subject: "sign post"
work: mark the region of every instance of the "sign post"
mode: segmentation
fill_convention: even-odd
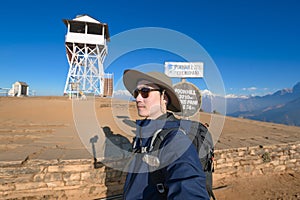
[[[170,77],[177,78],[181,78],[181,82],[174,85],[174,89],[178,96],[181,102],[183,111],[179,114],[185,117],[191,117],[198,113],[200,109],[202,101],[200,91],[196,86],[191,83],[186,82],[186,78],[203,78],[203,73],[204,63],[202,62],[165,62],[165,74]]]
[[[202,62],[165,62],[165,74],[170,77],[183,78],[203,78],[203,69],[204,63]]]
[[[181,82],[174,85],[174,89],[178,96],[182,105],[182,109],[183,109],[182,113],[179,113],[184,117],[191,117],[198,113],[200,109],[202,100],[201,96],[200,91],[196,86],[191,83],[185,82]]]

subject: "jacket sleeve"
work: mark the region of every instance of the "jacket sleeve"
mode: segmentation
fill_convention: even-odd
[[[209,199],[206,189],[206,179],[205,174],[202,168],[196,149],[186,135],[182,133],[178,132],[177,134],[169,136],[165,144],[161,155],[165,165],[165,184],[168,189],[168,199],[176,200],[183,199]]]

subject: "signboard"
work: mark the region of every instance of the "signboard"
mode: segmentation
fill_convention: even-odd
[[[203,76],[203,69],[204,63],[202,62],[165,62],[165,74],[169,76],[169,77],[184,78],[202,78]]]
[[[201,105],[201,97],[200,90],[194,85],[190,83],[186,82],[182,82],[178,83],[173,86],[175,91],[179,98],[182,105],[183,112],[180,114],[185,117],[189,117],[193,116],[197,113],[199,112]]]

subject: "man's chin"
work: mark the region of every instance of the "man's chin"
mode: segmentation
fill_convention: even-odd
[[[138,115],[141,117],[148,117],[149,115],[150,114],[140,111],[138,111]]]

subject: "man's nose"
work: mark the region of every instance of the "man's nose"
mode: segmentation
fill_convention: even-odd
[[[139,93],[137,97],[136,98],[136,102],[138,102],[142,101],[143,98],[142,97],[140,93]]]

